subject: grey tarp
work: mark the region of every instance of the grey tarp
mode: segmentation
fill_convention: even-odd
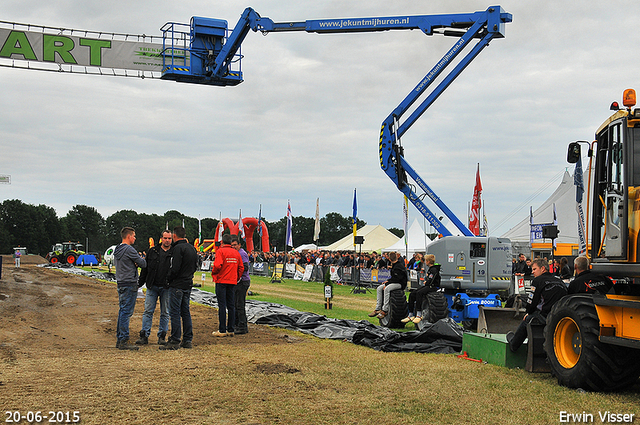
[[[248,321],[252,323],[284,328],[301,332],[325,339],[338,339],[369,347],[377,350],[389,352],[406,352],[439,353],[447,354],[461,352],[463,329],[451,319],[443,319],[424,328],[420,331],[397,332],[390,329],[374,325],[364,319],[360,321],[328,318],[314,313],[302,312],[283,305],[252,300],[246,300],[246,308]],[[218,308],[216,294],[193,288],[191,298],[194,302]],[[115,281],[112,273],[88,272],[68,266],[63,268],[67,272],[86,275],[93,278]]]

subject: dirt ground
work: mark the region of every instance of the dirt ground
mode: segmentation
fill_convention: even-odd
[[[115,349],[118,306],[115,284],[66,273],[59,270],[36,266],[44,261],[41,257],[31,256],[23,257],[22,268],[14,268],[11,256],[4,256],[0,289],[0,406],[7,420],[7,411],[25,411],[55,409],[67,409],[80,403],[71,401],[78,397],[77,388],[83,388],[90,393],[97,388],[99,393],[115,377],[121,377],[128,370],[123,361],[132,356],[152,356],[150,361],[180,352],[179,358],[189,359],[188,354],[202,353],[205,346],[222,345],[247,349],[252,346],[269,346],[292,343],[297,338],[280,331],[263,326],[249,324],[249,333],[231,338],[214,338],[210,333],[218,327],[217,310],[206,306],[192,304],[191,312],[194,325],[193,349],[173,352],[159,351],[156,336],[160,307],[156,310],[149,344],[135,353]],[[141,327],[144,299],[138,299],[130,325],[131,340],[136,341]],[[279,367],[271,363],[250,365],[257,370]],[[91,376],[92,387],[82,379]],[[166,379],[166,372],[157,376],[158,380]],[[178,368],[182,371],[189,368],[181,363]],[[84,417],[82,423],[101,423],[91,421]],[[73,395],[66,387],[76,387]],[[83,410],[91,410],[90,404]],[[133,375],[124,380],[134,379]]]
[[[36,264],[45,262],[40,256],[22,262],[22,268],[6,267],[9,257],[3,260],[3,271],[0,286],[0,359],[14,359],[24,356],[34,356],[44,347],[62,350],[93,350],[99,348],[115,348],[118,301],[115,284],[66,273],[45,267],[37,267]],[[218,328],[217,310],[204,306],[192,304],[191,312],[194,325],[194,346],[220,343],[219,338],[212,337],[210,333]],[[266,327],[249,324],[250,332],[245,335],[225,339],[225,344],[243,344],[259,342],[277,341],[283,336]],[[138,299],[130,325],[131,340],[135,341],[138,337],[144,309],[144,299]],[[158,349],[156,336],[159,310],[158,306],[149,340],[151,344],[141,349]]]

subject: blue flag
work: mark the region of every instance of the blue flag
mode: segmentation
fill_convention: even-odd
[[[574,173],[574,184],[576,187],[576,202],[581,204],[584,192],[583,173],[581,157],[579,157],[576,163]]]
[[[586,255],[587,246],[584,214],[582,207],[582,202],[584,190],[583,171],[581,157],[579,157],[574,170],[574,184],[576,187],[576,209],[578,220],[578,232],[580,248],[579,249],[578,255]]]
[[[356,189],[354,189],[353,208],[353,223],[351,223],[355,226],[356,225],[357,215],[357,208],[356,193]]]
[[[353,210],[353,219],[352,217],[353,225],[353,240],[354,250],[356,244],[355,239],[357,235],[357,210],[356,193],[356,189],[354,189]]]

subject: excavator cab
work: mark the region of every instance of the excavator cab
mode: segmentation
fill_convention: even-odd
[[[638,255],[638,234],[640,230],[640,109],[632,109],[635,105],[635,91],[629,88],[623,95],[625,109],[621,109],[616,101],[610,106],[616,112],[607,119],[596,132],[596,139],[592,146],[592,163],[590,177],[590,230],[591,248],[590,253],[594,270],[615,277],[640,277],[640,259]],[[576,162],[580,153],[580,145],[575,142],[569,145],[568,162]]]

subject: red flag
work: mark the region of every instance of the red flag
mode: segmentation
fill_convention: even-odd
[[[481,200],[482,186],[479,173],[479,164],[478,164],[476,180],[469,221],[469,229],[475,236],[479,235],[480,231],[480,221],[479,217],[481,205]]]

